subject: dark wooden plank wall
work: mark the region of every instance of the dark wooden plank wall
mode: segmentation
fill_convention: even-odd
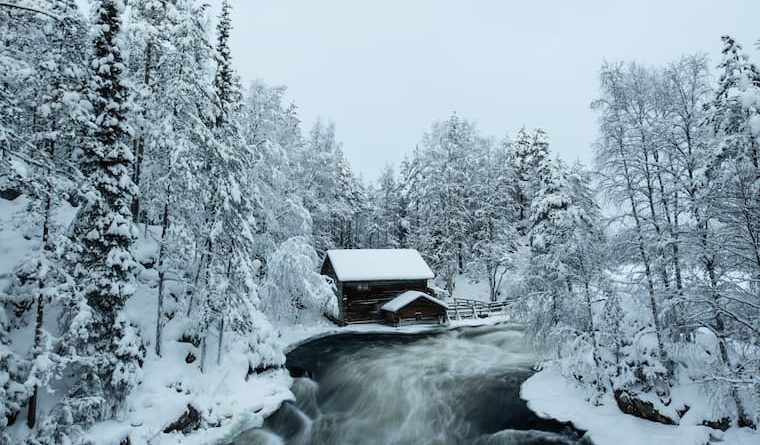
[[[323,262],[320,274],[324,275],[329,276],[335,280],[336,282],[338,281],[336,273],[331,262],[327,256]]]
[[[428,292],[426,280],[411,280],[409,281],[389,281],[351,282],[343,283],[344,320],[348,322],[383,321],[383,315],[380,309],[382,305],[404,292],[410,290]],[[367,285],[368,289],[360,289],[360,285]]]
[[[438,319],[438,317],[446,315],[446,308],[429,300],[426,298],[419,298],[406,306],[405,306],[398,311],[398,315],[401,320],[410,319],[415,319],[419,316],[424,319],[432,319],[430,318]]]
[[[431,301],[421,297],[402,308],[397,312],[384,311],[384,318],[387,323],[398,326],[405,320],[410,320],[430,322],[437,322],[446,317],[447,310],[442,306],[436,304]]]

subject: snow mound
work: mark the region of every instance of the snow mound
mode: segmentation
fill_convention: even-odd
[[[649,421],[625,414],[619,410],[612,396],[608,394],[602,398],[600,406],[594,406],[586,400],[583,390],[573,385],[569,385],[556,369],[547,368],[533,375],[522,386],[520,396],[527,401],[528,407],[538,415],[545,418],[551,418],[564,422],[571,422],[575,427],[586,431],[590,439],[597,445],[673,445],[700,445],[714,441],[735,445],[755,445],[760,443],[760,433],[746,428],[732,428],[724,432],[700,425],[687,423],[683,418],[680,425],[666,425]]]

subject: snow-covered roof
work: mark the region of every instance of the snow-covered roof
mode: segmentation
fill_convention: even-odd
[[[434,274],[425,262],[417,250],[411,249],[336,249],[327,251],[327,255],[339,280],[344,282],[351,281],[413,280],[434,278]]]
[[[448,309],[448,305],[445,303],[425,293],[418,291],[407,291],[400,294],[396,297],[383,305],[380,309],[392,312],[396,312],[405,306],[419,298],[424,298],[445,308]]]

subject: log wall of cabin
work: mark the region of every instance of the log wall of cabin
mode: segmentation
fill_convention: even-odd
[[[411,319],[416,319],[418,314],[419,314],[422,319],[438,319],[438,317],[446,315],[446,308],[425,298],[418,298],[418,299],[401,308],[397,313],[400,320]]]
[[[427,280],[410,280],[408,281],[380,281],[358,282],[345,282],[342,289],[343,301],[343,318],[346,322],[383,321],[383,315],[380,307],[403,292],[413,290],[428,293]],[[361,289],[360,285],[366,285],[368,289]]]

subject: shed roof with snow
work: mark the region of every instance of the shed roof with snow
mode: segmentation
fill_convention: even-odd
[[[417,291],[406,291],[384,304],[380,309],[391,312],[395,312],[415,301],[421,298],[436,304],[448,310],[448,305],[442,301],[423,292]]]
[[[417,250],[411,249],[335,249],[327,251],[327,257],[332,265],[336,276],[341,282],[362,281],[422,280],[432,279],[434,274]]]

